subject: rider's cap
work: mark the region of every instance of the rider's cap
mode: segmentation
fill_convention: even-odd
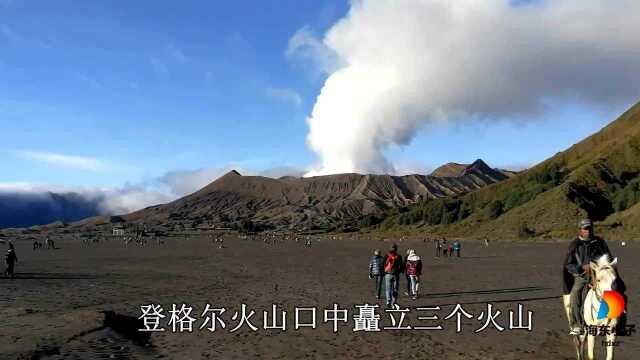
[[[580,221],[579,225],[581,229],[585,229],[590,228],[593,226],[592,221],[589,219],[584,219]]]

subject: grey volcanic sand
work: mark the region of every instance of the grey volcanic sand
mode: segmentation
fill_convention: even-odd
[[[16,279],[0,278],[0,358],[85,359],[145,359],[149,358],[194,359],[220,358],[309,359],[429,358],[446,359],[572,359],[573,351],[559,295],[561,291],[560,268],[567,243],[493,243],[487,249],[478,242],[463,242],[463,258],[436,259],[432,242],[406,241],[399,243],[401,254],[409,247],[416,248],[425,263],[421,298],[415,301],[402,296],[399,304],[406,306],[442,306],[440,321],[418,321],[415,309],[404,322],[421,326],[443,324],[444,331],[383,331],[379,333],[352,332],[354,311],[349,312],[349,323],[340,325],[338,334],[333,333],[330,324],[322,324],[323,310],[336,303],[345,308],[364,303],[376,303],[372,281],[367,278],[368,260],[374,248],[386,249],[389,244],[377,241],[323,240],[309,248],[293,241],[272,245],[235,238],[225,240],[225,249],[219,249],[204,238],[168,238],[166,245],[128,246],[116,241],[87,245],[59,238],[55,243],[61,249],[32,251],[30,242],[17,240],[16,244],[19,260]],[[110,328],[102,328],[102,309],[138,317],[141,304],[162,303],[166,316],[173,303],[187,303],[193,306],[197,321],[193,333],[158,333],[151,335],[152,346],[140,346]],[[533,331],[507,330],[501,333],[493,329],[477,334],[473,331],[483,324],[475,319],[464,319],[462,334],[455,333],[455,320],[442,320],[457,302],[476,317],[493,301],[495,308],[502,311],[498,323],[508,326],[508,311],[516,309],[518,300],[533,312]],[[261,328],[263,311],[275,303],[287,309],[289,328],[286,333],[265,330],[228,332],[236,323],[229,319],[243,302],[256,311],[251,323]],[[619,261],[619,270],[629,287],[630,323],[638,324],[640,272],[635,266],[640,260],[640,244],[633,244],[623,249],[616,244],[610,244]],[[224,317],[228,328],[214,333],[197,329],[201,323],[199,314],[207,303],[228,308]],[[293,330],[293,310],[295,306],[318,306],[318,329]],[[637,359],[640,354],[640,333],[618,339],[617,359]],[[389,325],[388,316],[380,310],[383,325]],[[405,282],[403,277],[400,282],[404,293]]]

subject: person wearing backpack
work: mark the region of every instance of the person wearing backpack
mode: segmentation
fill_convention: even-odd
[[[375,280],[376,299],[380,299],[381,297],[382,286],[384,277],[384,258],[380,254],[380,250],[375,249],[374,256],[371,257],[369,264],[369,278]]]
[[[393,244],[384,258],[383,267],[385,279],[386,299],[386,308],[392,308],[396,303],[398,292],[400,275],[404,269],[402,256],[397,251],[397,245]]]
[[[411,297],[412,291],[411,278],[410,280],[409,274],[404,271],[405,275],[406,283],[406,288],[405,295],[409,297]],[[407,249],[405,256],[405,259],[407,259],[412,249]],[[407,270],[404,268],[403,266],[403,270]],[[406,261],[405,264],[406,266]]]
[[[418,296],[419,284],[419,280],[421,275],[422,269],[422,262],[420,257],[416,253],[414,249],[410,249],[405,264],[405,273],[410,280],[411,287],[410,292],[411,297],[416,300]]]

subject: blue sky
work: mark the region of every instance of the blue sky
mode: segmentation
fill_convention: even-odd
[[[144,183],[174,171],[236,167],[256,173],[278,167],[307,168],[318,160],[305,141],[309,131],[305,118],[309,116],[327,75],[298,59],[287,56],[288,42],[302,28],[320,37],[350,10],[347,1],[284,0],[272,1],[46,1],[0,0],[0,157],[4,170],[0,175],[0,183],[35,183],[65,186],[118,187]],[[392,146],[385,152],[399,171],[413,172],[426,171],[448,161],[469,162],[481,157],[496,167],[524,167],[547,158],[603,127],[630,105],[629,101],[599,107],[577,101],[552,107],[543,113],[494,121],[464,121],[424,127],[407,146]]]
[[[347,10],[344,2],[295,1],[235,2],[187,1],[176,2],[138,1],[106,1],[80,5],[75,1],[12,1],[0,6],[0,119],[3,136],[0,159],[11,171],[2,173],[0,182],[50,182],[67,185],[113,186],[161,175],[170,170],[225,166],[233,163],[256,170],[282,165],[302,165],[312,161],[312,154],[305,150],[305,118],[322,83],[288,60],[284,55],[289,37],[299,28],[308,25],[322,32]],[[91,171],[70,167],[62,169],[50,164],[26,159],[20,151],[42,152],[96,158],[114,165],[107,171]],[[283,88],[299,95],[299,102],[278,96]]]

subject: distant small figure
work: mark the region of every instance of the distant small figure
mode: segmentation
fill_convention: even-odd
[[[436,257],[441,257],[442,250],[443,246],[440,240],[436,239],[435,242]]]
[[[6,276],[14,277],[14,269],[15,263],[19,262],[18,261],[18,258],[15,251],[13,243],[9,243],[9,249],[8,249],[6,254],[5,255],[5,262],[7,266],[5,273]]]
[[[626,242],[624,241],[621,242],[621,247],[626,247]]]
[[[488,247],[489,245],[489,241],[487,237],[486,239],[485,237],[484,242],[485,247]]]
[[[447,256],[452,258],[453,254],[454,249],[453,244],[448,244],[447,249]]]
[[[456,255],[456,257],[460,258],[461,244],[457,239],[453,244],[453,250],[455,251]]]
[[[405,272],[410,280],[410,295],[412,299],[416,300],[418,296],[419,287],[420,283],[420,278],[422,270],[422,262],[420,257],[416,253],[414,249],[410,249],[405,264]]]
[[[369,278],[375,280],[375,285],[376,299],[380,299],[384,277],[384,258],[380,254],[380,250],[376,249],[373,256],[371,258],[369,264]]]

